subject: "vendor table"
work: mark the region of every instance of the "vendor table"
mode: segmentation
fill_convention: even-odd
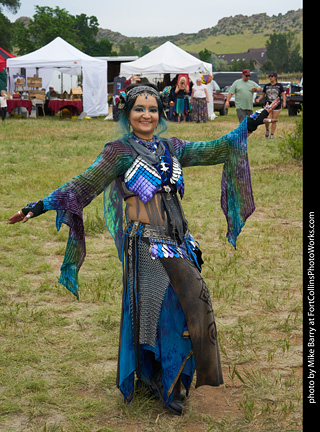
[[[29,114],[31,114],[32,108],[32,102],[29,100],[9,99],[11,100],[7,100],[7,111],[10,115],[12,111],[12,110],[18,107],[24,107],[28,110]]]
[[[79,114],[82,112],[82,101],[80,100],[50,100],[48,104],[48,108],[52,111],[54,115],[58,113],[61,109],[66,108],[70,109],[72,113],[72,115]]]
[[[45,116],[45,111],[44,109],[45,101],[40,99],[32,99],[32,104],[37,110],[37,108],[41,108],[42,112],[42,115]]]

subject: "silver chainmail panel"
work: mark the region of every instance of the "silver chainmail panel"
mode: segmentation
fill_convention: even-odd
[[[142,241],[140,243],[140,262],[139,266],[140,282],[140,297],[139,301],[140,319],[140,323],[139,340],[140,344],[148,344],[155,347],[157,333],[157,329],[162,303],[168,286],[170,282],[169,278],[162,264],[159,259],[152,259],[149,249],[149,245]],[[133,310],[133,274],[134,270],[132,265],[130,265],[129,270],[130,295],[131,303],[131,310]],[[132,256],[129,251],[129,256]]]

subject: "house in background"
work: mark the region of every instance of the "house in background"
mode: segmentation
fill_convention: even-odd
[[[266,53],[266,48],[257,48],[255,49],[250,49],[249,48],[247,52],[240,53],[224,54],[215,54],[219,60],[220,59],[226,61],[228,65],[232,66],[234,64],[235,58],[238,62],[240,61],[244,61],[248,62],[251,60],[253,60],[255,68],[257,69],[261,69],[267,58]]]

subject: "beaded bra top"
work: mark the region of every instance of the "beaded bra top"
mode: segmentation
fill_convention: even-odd
[[[184,183],[182,169],[177,157],[170,151],[168,143],[164,140],[160,140],[158,137],[154,136],[152,141],[145,141],[138,139],[133,133],[130,138],[130,142],[137,154],[132,166],[128,169],[124,175],[124,181],[126,188],[134,194],[138,196],[141,201],[145,203],[150,201],[158,191],[163,190],[168,193],[173,190],[177,190],[182,198],[184,194]]]

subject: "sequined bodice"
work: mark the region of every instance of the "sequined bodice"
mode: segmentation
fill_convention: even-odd
[[[179,191],[181,198],[184,192],[184,186],[182,170],[179,162],[175,155],[171,155],[168,147],[163,140],[164,152],[158,158],[154,164],[149,163],[144,156],[139,154],[135,159],[131,167],[124,174],[123,179],[126,189],[134,195],[137,195],[142,202],[149,202],[158,191],[163,188],[166,192],[175,191]],[[157,150],[160,143],[159,138],[154,137],[152,141],[142,141],[133,135],[132,138],[142,146],[148,149],[149,152],[153,153]]]

